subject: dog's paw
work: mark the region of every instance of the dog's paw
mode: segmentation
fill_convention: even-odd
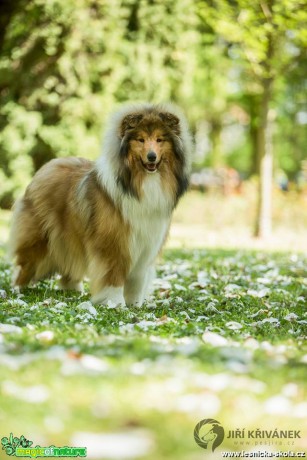
[[[125,306],[125,300],[123,294],[123,288],[119,287],[114,287],[111,286],[103,288],[98,294],[93,295],[91,299],[92,303],[97,304],[116,305]]]

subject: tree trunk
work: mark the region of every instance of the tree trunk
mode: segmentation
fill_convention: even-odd
[[[210,125],[211,125],[210,132],[211,153],[210,156],[210,164],[212,168],[217,168],[221,166],[222,164],[221,141],[221,137],[222,127],[221,120],[217,118],[211,120]]]
[[[255,236],[261,238],[267,238],[271,235],[272,227],[272,192],[273,170],[273,156],[272,133],[272,113],[269,109],[269,105],[272,91],[272,78],[265,78],[263,81],[263,92],[261,101],[257,143],[258,147],[259,171],[258,190],[258,199],[255,230]]]
[[[259,125],[259,121],[258,119],[260,110],[259,109],[260,105],[259,104],[259,95],[250,95],[249,100],[249,106],[250,124],[249,133],[251,144],[251,160],[250,175],[259,175],[260,167],[259,160],[259,153],[258,142],[259,134],[258,136]]]

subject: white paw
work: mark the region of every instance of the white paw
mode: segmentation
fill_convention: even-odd
[[[123,288],[121,287],[114,287],[110,286],[103,289],[98,293],[92,296],[91,301],[95,304],[112,304],[116,305],[125,306],[125,300],[123,296]]]
[[[143,297],[137,297],[125,296],[126,303],[127,305],[132,306],[141,307],[144,301]]]

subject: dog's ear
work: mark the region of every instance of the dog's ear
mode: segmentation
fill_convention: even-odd
[[[140,113],[131,113],[127,115],[123,118],[123,119],[120,126],[120,134],[123,138],[126,132],[126,131],[134,128],[139,124],[143,117],[144,116]]]
[[[175,115],[169,112],[161,112],[160,111],[159,116],[162,120],[175,134],[179,135],[180,133],[180,122],[179,118]]]

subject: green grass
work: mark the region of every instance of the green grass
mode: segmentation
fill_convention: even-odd
[[[158,280],[153,298],[141,308],[111,308],[96,306],[97,316],[81,308],[80,304],[89,301],[89,294],[65,293],[56,289],[56,280],[45,281],[19,294],[10,289],[10,267],[2,263],[0,276],[1,302],[0,323],[17,327],[13,332],[5,332],[2,325],[0,364],[1,379],[0,418],[3,436],[23,434],[37,445],[79,445],[85,435],[89,452],[96,449],[96,458],[187,459],[201,459],[210,454],[196,445],[193,438],[194,427],[201,419],[212,418],[219,420],[227,432],[239,428],[269,430],[300,430],[304,435],[299,439],[285,440],[266,449],[301,451],[307,448],[306,364],[307,360],[306,333],[307,328],[306,299],[306,261],[302,254],[220,250],[166,250],[158,268]],[[250,445],[239,446],[239,440],[226,438],[213,456],[219,457],[221,450],[256,448],[269,440],[249,440]],[[126,442],[124,437],[99,439],[90,436],[101,434],[127,436],[129,440],[136,440],[136,449],[127,442],[124,454],[118,451],[119,444]],[[110,439],[114,441],[112,453],[107,455],[105,446]],[[47,337],[38,334],[49,330]]]

